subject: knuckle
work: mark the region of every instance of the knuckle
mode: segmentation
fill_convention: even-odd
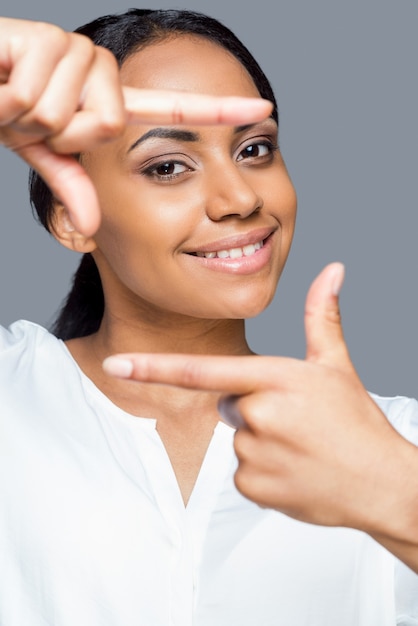
[[[182,372],[182,380],[186,386],[194,387],[199,385],[203,378],[203,373],[201,367],[196,363],[192,361],[187,361],[184,366]]]
[[[33,111],[31,118],[31,124],[43,130],[45,134],[53,135],[59,133],[65,126],[67,121],[65,113],[57,108],[47,108],[39,107]]]
[[[41,41],[56,53],[58,51],[62,53],[68,48],[71,38],[71,34],[66,32],[58,26],[45,22],[40,21],[32,25],[32,34],[36,39]]]
[[[258,432],[264,429],[266,417],[263,399],[259,394],[255,396],[249,396],[241,401],[241,409],[245,416],[245,420],[248,425],[254,432]]]
[[[234,476],[234,483],[236,487],[239,492],[245,495],[247,495],[246,486],[247,488],[247,481],[243,471],[242,471],[241,467],[239,467]]]
[[[100,61],[106,63],[109,69],[111,69],[117,73],[119,72],[119,67],[116,58],[112,52],[106,48],[99,46],[94,46],[94,51]]]
[[[339,307],[334,305],[326,305],[322,306],[306,305],[305,310],[305,318],[313,323],[317,320],[320,324],[323,321],[339,325],[341,322],[341,315]]]
[[[338,307],[327,308],[324,312],[324,317],[326,321],[334,325],[340,326],[342,321],[341,319],[341,315],[340,310]]]
[[[237,456],[240,461],[244,461],[248,462],[254,458],[254,438],[248,431],[242,430],[238,430],[235,435],[234,440],[234,448]]]
[[[81,172],[70,167],[63,166],[57,169],[54,174],[54,179],[56,184],[56,188],[60,188],[62,186],[73,184],[82,176]]]
[[[178,124],[180,125],[184,123],[184,115],[180,101],[176,101],[176,102],[172,110],[171,116],[172,118],[172,123],[176,125]]]
[[[144,356],[139,360],[134,360],[133,365],[134,365],[133,372],[136,378],[145,382],[152,381],[153,377],[156,373],[155,367],[153,369],[152,363],[149,359]]]
[[[11,110],[15,112],[15,115],[22,115],[32,110],[35,105],[36,105],[37,99],[35,92],[30,86],[20,86],[14,90],[10,97],[10,106]]]
[[[236,472],[234,476],[234,482],[237,489],[241,494],[250,499],[257,501],[260,496],[259,489],[259,481],[255,473],[245,465],[240,465]]]
[[[95,53],[95,46],[93,42],[87,36],[77,33],[71,33],[70,45],[74,46],[83,57],[86,62],[93,60]]]
[[[123,131],[125,127],[125,117],[122,111],[120,112],[114,111],[110,111],[101,113],[98,125],[98,130],[101,139],[106,140],[111,140],[119,136]]]

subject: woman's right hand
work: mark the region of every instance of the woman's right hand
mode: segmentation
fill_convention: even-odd
[[[240,124],[260,120],[271,113],[271,104],[261,99],[217,98],[201,95],[173,92],[143,91],[121,86],[117,63],[110,51],[94,45],[86,36],[67,32],[52,24],[0,17],[0,143],[15,152],[42,176],[55,195],[66,207],[76,228],[87,235],[93,234],[99,225],[100,215],[97,197],[93,185],[82,167],[71,155],[116,138],[122,133],[127,123],[143,122],[152,123],[235,123]]]
[[[116,60],[107,50],[96,46],[84,36],[66,32],[52,24],[13,19],[1,18],[0,26],[0,142],[20,156],[43,177],[53,192],[67,207],[77,227],[86,232],[94,232],[99,222],[99,211],[95,191],[83,168],[70,154],[117,137],[124,127],[125,113]],[[89,207],[88,213],[79,209],[82,204]]]

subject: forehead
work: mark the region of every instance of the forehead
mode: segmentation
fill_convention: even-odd
[[[199,36],[179,35],[162,41],[151,44],[129,57],[122,66],[121,71],[122,82],[127,85],[141,88],[154,89],[175,89],[183,91],[221,95],[259,96],[259,93],[250,75],[241,63],[230,53],[219,45]]]

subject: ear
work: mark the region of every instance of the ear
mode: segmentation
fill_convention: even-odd
[[[87,237],[76,230],[70,218],[67,210],[64,205],[58,202],[55,202],[53,215],[51,223],[51,233],[57,241],[65,247],[74,251],[82,253],[91,252],[96,249],[96,244],[93,237]]]

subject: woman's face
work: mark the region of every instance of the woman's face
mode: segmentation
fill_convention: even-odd
[[[102,210],[102,224],[95,238],[97,248],[94,253],[102,278],[107,305],[116,307],[122,316],[130,308],[152,315],[170,313],[209,319],[231,319],[252,317],[262,311],[271,300],[288,254],[293,233],[296,208],[295,192],[277,146],[277,126],[272,119],[246,127],[214,126],[183,126],[157,127],[146,125],[130,126],[121,139],[83,156],[83,163],[96,185]],[[154,89],[174,89],[220,95],[259,96],[251,78],[241,64],[223,48],[200,37],[180,36],[147,47],[127,59],[121,70],[123,83],[135,87]]]

